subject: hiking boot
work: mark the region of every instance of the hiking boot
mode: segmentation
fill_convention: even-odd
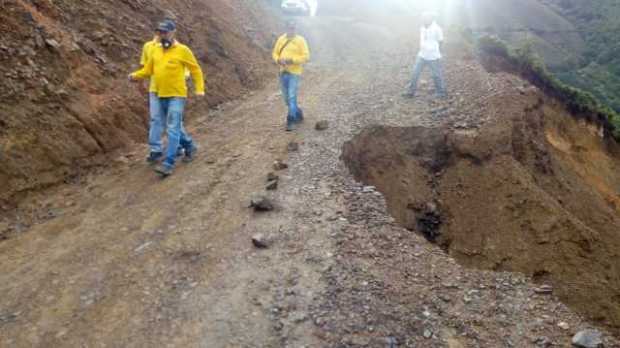
[[[286,130],[288,132],[295,131],[296,129],[295,125],[292,123],[287,123]]]
[[[151,152],[147,158],[146,161],[150,164],[154,164],[161,160],[163,156],[163,153],[159,152]]]
[[[173,172],[173,168],[169,166],[162,164],[155,168],[155,172],[165,178],[166,177],[170,176]]]
[[[193,161],[197,150],[197,147],[193,146],[189,149],[186,149],[185,151],[185,155],[182,160],[182,162],[187,163],[189,163]]]

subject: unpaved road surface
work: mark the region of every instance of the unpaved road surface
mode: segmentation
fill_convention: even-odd
[[[455,98],[435,102],[427,85],[420,100],[412,101],[400,98],[415,50],[415,34],[404,35],[408,22],[387,21],[390,25],[333,17],[307,19],[303,28],[315,56],[303,80],[301,98],[307,121],[296,133],[283,132],[285,110],[275,81],[267,88],[215,110],[195,110],[190,128],[202,148],[195,163],[180,165],[173,176],[162,181],[144,164],[145,145],[119,157],[112,166],[31,199],[48,214],[36,224],[0,243],[0,346],[5,347],[490,347],[568,346],[573,333],[590,325],[550,295],[537,295],[532,281],[518,274],[485,272],[466,269],[418,234],[401,228],[389,217],[382,194],[354,182],[340,159],[342,144],[368,125],[419,126],[448,126],[464,122],[472,126],[485,121],[479,112],[444,113],[445,108],[473,109],[484,107],[484,95],[503,88],[504,75],[488,75],[475,61],[455,55],[447,60],[446,74]],[[276,203],[275,211],[258,214],[247,207],[254,192],[266,194]],[[280,178],[278,191],[265,193],[266,178],[277,159],[286,161],[290,168],[275,172]],[[255,249],[249,239],[260,232],[271,240],[269,249]],[[329,128],[321,133],[313,128],[317,120],[329,120]],[[288,143],[298,142],[299,150],[288,153]],[[606,333],[609,347],[619,343]]]

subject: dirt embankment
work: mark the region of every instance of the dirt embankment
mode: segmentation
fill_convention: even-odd
[[[4,0],[0,14],[0,77],[0,152],[0,202],[5,208],[19,193],[44,187],[80,175],[80,169],[108,162],[107,154],[134,141],[143,141],[147,123],[146,97],[142,90],[126,82],[127,73],[137,67],[141,45],[152,36],[153,24],[165,17],[174,17],[178,21],[180,40],[192,47],[207,74],[207,98],[200,105],[214,105],[239,96],[248,90],[259,87],[266,76],[270,44],[274,27],[269,19],[271,15],[259,1],[222,0],[208,1],[203,0],[181,1],[108,0],[98,1]]]
[[[572,117],[564,106],[547,97],[533,86],[515,89],[507,94],[487,98],[491,121],[476,128],[466,129],[374,127],[367,129],[344,146],[343,158],[356,178],[379,189],[386,197],[390,211],[398,222],[409,229],[421,232],[441,245],[460,262],[468,266],[504,271],[523,272],[541,282],[550,282],[555,285],[557,294],[567,303],[583,313],[616,329],[620,327],[620,272],[617,261],[620,254],[620,147],[612,139],[603,137],[601,129],[582,119]]]

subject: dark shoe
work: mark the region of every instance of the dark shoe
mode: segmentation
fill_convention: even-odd
[[[402,94],[402,97],[406,98],[411,99],[415,97],[415,93],[410,92],[406,92]]]
[[[147,158],[146,161],[150,164],[154,164],[161,160],[163,156],[163,153],[159,152],[151,152]]]
[[[185,151],[185,155],[182,160],[182,162],[187,163],[189,163],[193,161],[196,153],[197,151],[197,147],[193,146],[189,149],[186,149]]]
[[[304,113],[302,109],[300,108],[299,107],[297,114],[297,120],[295,120],[299,123],[303,123],[304,121]]]
[[[173,168],[169,166],[165,165],[161,164],[163,165],[160,165],[155,168],[155,172],[165,178],[166,177],[170,176],[173,172]]]
[[[183,147],[179,146],[179,148],[177,150],[176,156],[178,157],[182,157],[184,155],[184,151]]]

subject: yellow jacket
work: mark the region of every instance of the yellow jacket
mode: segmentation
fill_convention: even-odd
[[[155,45],[151,50],[151,56],[143,68],[131,74],[135,79],[143,79],[150,78],[154,81],[156,90],[158,96],[163,98],[172,97],[187,97],[187,88],[185,74],[186,69],[190,72],[196,90],[196,94],[203,95],[205,90],[203,73],[192,51],[185,45],[175,42],[170,48],[166,50],[160,45]]]
[[[146,66],[149,60],[152,55],[152,51],[156,48],[159,43],[155,38],[154,40],[146,42],[143,47],[142,52],[140,63],[142,67]],[[155,82],[155,81],[152,77],[150,80],[149,92],[157,92],[157,88]]]
[[[299,75],[303,74],[303,65],[309,61],[310,57],[310,52],[306,40],[301,36],[297,35],[291,39],[288,38],[287,34],[283,34],[277,41],[274,48],[272,56],[274,60],[277,64],[280,59],[290,59],[294,62],[292,64],[284,66],[281,65],[281,71]]]

